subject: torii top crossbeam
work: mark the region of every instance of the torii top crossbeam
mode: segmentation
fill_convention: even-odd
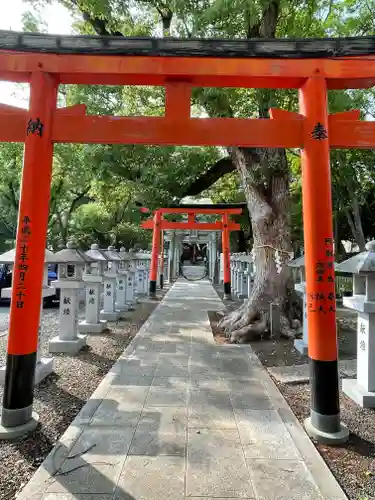
[[[324,78],[328,89],[367,88],[375,85],[375,37],[313,40],[196,40],[82,36],[78,37],[29,34],[0,31],[0,79],[18,82],[31,82],[33,73],[44,72],[56,78],[59,83],[126,85],[157,85],[166,87],[165,117],[131,117],[87,116],[83,106],[57,110],[54,114],[51,135],[52,142],[126,144],[192,145],[299,148],[304,144],[303,134],[304,120],[300,114],[274,111],[271,120],[258,120],[233,118],[199,119],[190,117],[191,89],[197,87],[300,88],[309,77],[318,76]],[[375,147],[375,122],[358,121],[359,113],[333,115],[329,117],[329,143],[332,148],[364,148]],[[29,117],[23,109],[0,106],[0,142],[23,142]]]
[[[194,86],[281,88],[299,88],[305,79],[318,73],[326,78],[329,89],[370,87],[374,85],[375,79],[372,66],[369,62],[375,61],[375,37],[311,39],[230,40],[226,39],[178,39],[168,38],[160,39],[141,37],[56,36],[47,34],[19,33],[0,30],[0,78],[28,82],[32,72],[41,70],[58,75],[60,83],[143,85],[165,85],[167,80],[187,81]],[[251,59],[248,64],[243,64],[243,59]],[[24,57],[24,52],[28,52],[28,56]]]
[[[156,216],[157,212],[161,216],[158,225],[159,230],[190,230],[213,231],[222,231],[224,227],[224,216],[235,215],[241,214],[243,209],[243,204],[222,204],[212,205],[193,204],[189,205],[181,205],[157,209],[154,213],[154,218],[142,222],[141,226],[145,229],[153,229],[155,232]],[[223,220],[212,222],[197,222],[195,216],[200,214],[215,215],[221,215]],[[188,216],[188,220],[184,222],[171,221],[165,220],[162,216],[165,214],[184,214]],[[228,219],[227,225],[228,231],[233,231],[240,230],[240,225],[233,222]]]

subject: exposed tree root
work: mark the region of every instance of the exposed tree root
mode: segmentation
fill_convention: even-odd
[[[225,315],[219,323],[218,326],[224,330],[230,325],[231,325],[240,320],[246,308],[245,304],[242,304],[237,310],[233,311],[226,316]]]
[[[223,318],[218,325],[230,339],[230,343],[244,343],[261,338],[270,333],[270,327],[269,308],[265,306],[261,307],[260,302],[253,300],[251,306],[247,302],[241,305],[239,309],[232,312]],[[295,338],[299,335],[301,327],[301,321],[298,319],[291,319],[290,307],[292,302],[288,301],[280,306],[280,336],[288,338]],[[297,307],[297,314],[299,312]]]
[[[254,322],[236,330],[232,331],[230,338],[230,343],[244,343],[255,339],[261,336],[263,332],[267,329],[267,321],[264,317],[261,320]]]
[[[293,340],[296,336],[297,332],[297,330],[293,328],[289,319],[285,314],[281,314],[280,321],[280,335],[287,338],[292,338]]]
[[[246,327],[253,322],[259,319],[259,314],[257,310],[253,308],[249,310],[245,310],[241,315],[236,321],[230,323],[225,330],[225,331],[228,335],[232,333],[234,331],[241,330],[241,329]]]

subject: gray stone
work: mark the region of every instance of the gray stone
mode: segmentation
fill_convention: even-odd
[[[271,367],[267,367],[270,374],[279,382],[285,384],[294,384],[305,383],[309,382],[309,368],[307,364],[300,365],[284,366]]]
[[[84,493],[107,494],[113,494],[128,451],[133,434],[132,429],[126,430],[88,429],[83,432],[72,448],[58,472],[52,479],[45,493]]]
[[[266,390],[260,381],[256,382],[249,379],[248,383],[234,382],[230,384],[229,392],[232,405],[235,410],[239,409],[268,410],[275,408]]]
[[[340,375],[344,377],[351,378],[355,378],[357,375],[357,360],[355,359],[350,359],[346,360],[339,360],[339,365]]]
[[[227,390],[205,389],[191,389],[188,413],[188,428],[227,429],[237,429],[237,425],[235,419],[231,402]]]
[[[305,339],[301,338],[302,339],[295,339],[294,342],[294,346],[296,350],[300,352],[303,356],[307,356],[308,354],[308,346],[306,343]]]
[[[77,338],[73,340],[67,340],[61,339],[57,336],[51,339],[49,343],[49,353],[63,353],[69,355],[75,355],[86,345],[86,341],[87,337],[82,335],[77,335]]]
[[[41,497],[41,500],[113,500],[113,494],[106,495],[108,494],[81,494],[59,493],[47,493]],[[35,500],[32,498],[28,500]]]
[[[186,484],[187,496],[207,496],[220,497],[253,498],[253,491],[250,477],[237,431],[228,431],[203,429],[197,430],[189,428],[188,437],[187,470],[187,480]]]
[[[135,428],[137,424],[149,389],[148,387],[130,387],[128,386],[122,389],[110,389],[90,421],[90,426],[117,427],[115,426]]]
[[[356,379],[344,379],[342,382],[342,389],[344,393],[360,406],[364,408],[375,408],[375,392],[371,392],[367,391],[358,384]]]
[[[249,459],[247,460],[257,500],[323,500],[323,499],[311,475],[303,462],[294,460],[269,460]]]
[[[156,385],[152,385],[147,398],[146,403],[149,406],[183,406],[187,404],[188,400],[188,391],[187,387],[172,388],[168,387],[164,387]]]
[[[270,374],[279,382],[285,384],[290,384],[309,383],[309,369],[308,364],[303,364],[301,365],[284,366],[272,367],[267,368]],[[356,376],[356,360],[354,359],[352,360],[339,360],[339,370],[341,376],[354,377]]]
[[[143,411],[133,439],[129,455],[148,455],[152,456],[165,455],[170,455],[185,456],[186,440],[187,412],[185,408],[145,407]]]
[[[309,416],[304,422],[304,424],[307,434],[312,438],[318,442],[325,445],[339,445],[343,444],[347,442],[349,438],[349,430],[344,424],[340,423],[340,429],[336,432],[328,432],[324,431],[314,426]]]
[[[115,500],[182,500],[185,496],[184,478],[185,466],[185,457],[160,456],[156,457],[143,457],[129,456],[126,462],[120,477],[115,495]]]
[[[285,425],[277,411],[273,410],[240,410],[235,412],[240,437],[244,452],[246,458],[262,458],[285,459],[300,459],[300,455]]]
[[[13,427],[5,427],[2,425],[0,425],[0,439],[5,440],[11,440],[16,439],[25,435],[35,430],[39,423],[39,417],[37,413],[33,412],[31,417],[29,421],[21,425]]]

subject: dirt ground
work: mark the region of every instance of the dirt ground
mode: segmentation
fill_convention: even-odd
[[[350,500],[375,500],[375,411],[361,408],[340,391],[341,419],[348,427],[350,431],[350,439],[345,445],[338,447],[323,446],[319,444],[314,444]],[[298,365],[307,363],[307,357],[302,356],[293,346],[293,341],[288,339],[273,340],[266,339],[258,341],[251,342],[251,346],[265,367]],[[279,383],[274,379],[277,386],[294,413],[301,423],[309,415],[310,405],[310,391],[309,384],[298,384],[288,385]],[[339,359],[354,359],[356,355],[356,319],[343,315],[338,320]],[[218,328],[217,324],[220,317],[213,311],[210,315],[210,319],[215,341],[219,343],[223,343],[228,341],[223,332]],[[235,299],[229,305],[229,309],[232,310],[240,305],[241,301]],[[219,296],[222,292],[217,289]]]

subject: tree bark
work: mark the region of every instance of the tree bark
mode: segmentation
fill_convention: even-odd
[[[290,269],[286,265],[292,248],[290,231],[289,188],[289,173],[285,150],[253,150],[233,148],[232,153],[232,159],[240,175],[246,198],[252,226],[256,266],[255,279],[250,297],[239,310],[224,318],[221,324],[230,336],[231,342],[245,342],[261,335],[269,329],[269,311],[271,302],[278,304],[282,312],[282,333],[288,336],[293,335],[292,324],[296,310],[300,316],[299,305],[294,296],[293,286]],[[275,257],[276,249],[281,261],[282,269],[280,273],[277,272]]]
[[[352,214],[347,207],[345,210],[345,214],[354,240],[358,246],[360,252],[364,252],[366,243],[363,230],[358,201],[355,196],[352,196]]]

